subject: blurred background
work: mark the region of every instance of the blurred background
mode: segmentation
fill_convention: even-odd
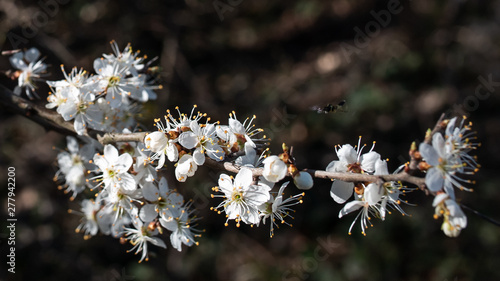
[[[94,59],[112,51],[108,42],[115,39],[122,50],[129,42],[149,58],[158,57],[163,87],[157,100],[146,105],[142,123],[153,130],[153,119],[176,106],[187,112],[195,104],[215,120],[227,122],[228,113],[235,110],[239,119],[256,114],[256,123],[272,138],[271,151],[277,154],[283,142],[293,147],[299,168],[324,169],[336,156],[333,145],[347,143],[356,144],[360,135],[364,144],[377,141],[376,151],[389,160],[390,171],[409,159],[407,152],[412,141],[422,140],[426,129],[433,126],[443,111],[450,116],[468,115],[482,144],[477,153],[482,169],[473,177],[477,182],[472,193],[458,191],[457,200],[499,221],[500,181],[498,170],[500,157],[500,117],[498,113],[500,85],[500,1],[431,1],[309,0],[289,1],[209,0],[163,1],[0,0],[0,45],[4,49],[38,47],[46,57],[45,62],[51,65],[49,80],[63,79],[58,65],[81,67],[91,72]],[[440,229],[442,220],[433,220],[432,198],[418,192],[407,194],[406,199],[417,206],[402,206],[411,217],[393,213],[383,222],[376,219],[364,238],[357,223],[350,237],[347,233],[355,214],[338,219],[339,206],[329,196],[331,181],[317,180],[313,189],[307,192],[302,205],[297,205],[293,227],[281,226],[273,239],[269,238],[269,224],[258,227],[224,225],[225,217],[208,210],[220,202],[209,198],[210,188],[215,185],[218,174],[203,167],[183,185],[172,180],[172,166],[164,173],[186,198],[194,198],[200,221],[197,228],[206,230],[197,247],[185,248],[179,253],[168,244],[168,250],[150,247],[150,261],[138,265],[138,257],[125,251],[131,247],[109,237],[99,236],[86,240],[74,232],[80,217],[66,213],[68,209],[80,209],[79,205],[58,189],[52,179],[57,169],[54,164],[58,150],[65,147],[64,136],[50,132],[21,116],[15,116],[1,108],[0,114],[0,191],[2,217],[6,217],[7,167],[16,167],[16,274],[6,274],[6,220],[2,218],[0,243],[2,267],[0,279],[17,280],[412,280],[500,280],[500,228],[467,211],[468,226],[458,238],[447,238]],[[310,108],[346,100],[345,112],[318,114]],[[10,69],[8,57],[1,56],[0,71]],[[13,90],[15,83],[2,76],[0,82]],[[48,89],[42,85],[38,92],[44,101]],[[293,188],[287,188],[291,195],[299,192]]]

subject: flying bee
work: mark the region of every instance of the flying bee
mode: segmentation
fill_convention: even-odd
[[[344,99],[337,104],[327,104],[327,105],[323,107],[317,106],[312,107],[312,110],[316,110],[318,114],[324,113],[322,114],[334,113],[338,111],[346,112],[347,111],[345,107],[346,103],[346,102]]]

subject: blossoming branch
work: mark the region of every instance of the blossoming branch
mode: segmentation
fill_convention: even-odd
[[[203,223],[192,207],[192,200],[186,200],[163,176],[165,165],[174,167],[175,178],[180,183],[188,181],[203,166],[223,171],[212,191],[215,206],[210,209],[224,215],[226,227],[232,220],[239,227],[242,223],[254,226],[264,225],[269,217],[270,236],[275,236],[275,229],[281,225],[290,225],[297,207],[313,187],[315,179],[332,179],[330,195],[335,203],[345,204],[338,215],[339,219],[357,212],[348,231],[350,235],[358,220],[363,236],[373,223],[373,217],[384,221],[394,210],[406,216],[406,193],[419,190],[434,197],[435,219],[443,217],[442,230],[447,236],[456,237],[467,225],[467,218],[456,201],[455,190],[471,191],[469,176],[477,172],[480,166],[472,154],[479,145],[469,122],[463,117],[440,118],[433,130],[426,131],[425,142],[411,144],[409,151],[411,161],[390,173],[386,160],[377,151],[375,142],[370,146],[361,143],[361,137],[356,145],[346,144],[334,146],[338,159],[333,159],[324,170],[305,169],[297,167],[292,148],[283,143],[280,153],[272,153],[264,131],[256,126],[256,117],[238,119],[235,112],[231,112],[226,122],[214,121],[195,106],[187,113],[167,110],[166,115],[151,122],[156,128],[153,132],[144,132],[139,129],[145,127],[136,121],[144,103],[156,99],[155,90],[161,88],[150,61],[128,45],[121,52],[116,42],[111,42],[113,54],[106,54],[94,60],[94,74],[74,67],[67,74],[66,67],[61,66],[63,80],[46,82],[52,90],[44,108],[21,97],[24,93],[30,100],[37,96],[35,82],[39,82],[46,73],[47,67],[35,48],[14,53],[10,59],[15,72],[9,71],[11,79],[19,79],[13,93],[0,86],[0,101],[15,113],[22,114],[46,127],[67,135],[67,149],[57,155],[58,170],[54,178],[60,189],[71,195],[70,200],[79,200],[81,207],[80,211],[70,211],[81,216],[81,223],[75,228],[87,239],[100,233],[130,242],[135,254],[141,254],[140,261],[148,260],[149,245],[165,248],[164,232],[170,232],[170,244],[180,252],[183,246],[198,245],[203,230],[198,229]]]

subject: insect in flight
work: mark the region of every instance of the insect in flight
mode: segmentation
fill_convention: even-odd
[[[327,105],[323,107],[319,106],[315,106],[311,109],[317,111],[318,114],[324,113],[325,114],[330,113],[334,113],[338,111],[346,112],[347,111],[345,107],[346,107],[346,102],[344,99],[337,104],[327,104]]]

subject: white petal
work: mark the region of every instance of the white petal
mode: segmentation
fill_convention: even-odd
[[[160,196],[164,196],[169,192],[169,188],[168,183],[165,177],[162,177],[159,182],[158,184],[160,195]]]
[[[160,154],[158,161],[158,166],[157,164],[156,170],[158,170],[162,168],[163,168],[163,167],[165,163],[165,154]]]
[[[371,206],[375,205],[381,200],[382,196],[384,193],[384,189],[380,186],[374,183],[370,183],[365,189],[364,193],[365,201]]]
[[[366,153],[361,156],[361,168],[366,171],[369,172],[374,172],[375,170],[375,165],[378,159],[379,161],[380,159],[380,154],[376,153],[378,152],[371,151],[371,152]]]
[[[234,186],[237,187],[247,187],[251,184],[252,180],[252,172],[250,169],[243,167],[238,173],[235,178],[234,181]]]
[[[166,246],[165,242],[158,237],[150,237],[150,240],[147,241],[154,245],[159,247],[166,248]]]
[[[123,190],[128,191],[133,191],[137,189],[137,185],[134,179],[131,174],[125,173],[120,175],[120,185]]]
[[[95,72],[99,74],[100,74],[105,71],[107,64],[106,60],[105,60],[98,58],[96,59],[95,59],[93,64]]]
[[[241,122],[235,119],[231,118],[229,118],[229,121],[228,121],[230,129],[235,133],[240,134],[246,134],[245,128],[244,127],[241,123]]]
[[[277,182],[284,178],[288,170],[287,171],[287,166],[278,156],[272,155],[274,156],[270,156],[263,161],[264,165],[264,168],[263,175],[266,179],[267,180],[273,182]]]
[[[205,145],[207,155],[212,159],[218,161],[222,161],[224,158],[225,154],[221,146],[217,144],[214,143],[214,144],[209,143]]]
[[[244,222],[247,224],[259,224],[260,219],[258,211],[256,207],[251,209],[248,212],[242,215],[243,222]]]
[[[157,207],[153,204],[145,204],[141,209],[139,213],[139,216],[142,221],[146,223],[148,223],[154,220],[158,215],[158,214],[155,209]]]
[[[180,135],[178,138],[180,144],[187,149],[191,149],[195,147],[198,143],[198,140],[195,134],[196,133],[194,133],[190,131],[186,131],[181,134]]]
[[[196,164],[196,165],[200,166],[204,164],[205,160],[205,154],[201,152],[201,147],[198,147],[193,153],[193,159]]]
[[[85,132],[85,121],[82,114],[77,114],[74,121],[74,128],[78,135],[83,135]]]
[[[453,132],[455,128],[455,124],[457,119],[457,117],[455,117],[450,120],[449,120],[446,130],[446,135],[449,136],[453,135]]]
[[[32,47],[25,52],[24,56],[26,60],[26,61],[30,62],[34,62],[40,57],[40,53],[39,50],[33,47]]]
[[[97,154],[95,154],[93,158],[93,161],[95,165],[97,165],[103,172],[107,167],[108,169],[109,164],[104,156]]]
[[[182,244],[180,234],[179,232],[175,231],[174,233],[173,231],[170,237],[170,240],[173,248],[177,249],[179,252],[182,251]]]
[[[24,52],[20,52],[13,55],[9,58],[9,60],[12,66],[18,69],[23,70],[27,68],[27,66],[23,59],[24,54],[22,53]]]
[[[448,195],[444,193],[439,193],[441,194],[436,195],[433,201],[433,205],[431,206],[435,207],[444,200],[448,198]]]
[[[177,164],[176,170],[177,170],[182,174],[187,174],[191,168],[192,162],[193,162],[192,155],[186,154],[184,154],[179,160]]]
[[[169,160],[169,161],[174,162],[178,160],[178,152],[177,148],[173,143],[169,143],[167,146],[166,151],[167,156]]]
[[[225,193],[227,195],[232,193],[233,187],[233,182],[231,178],[226,174],[221,174],[218,181],[218,186],[220,187],[221,191]]]
[[[79,153],[78,152],[79,150],[79,146],[77,141],[76,138],[69,136],[66,137],[68,150],[73,154]]]
[[[436,150],[430,145],[425,143],[421,143],[419,146],[419,151],[424,159],[428,164],[432,166],[436,166],[439,165],[439,160],[438,162],[439,156]]]
[[[149,201],[157,201],[159,196],[160,196],[158,188],[155,185],[155,184],[148,182],[142,187],[143,197]]]
[[[349,144],[345,144],[337,151],[337,155],[340,161],[345,162],[351,164],[357,162],[357,153],[355,149]]]
[[[230,136],[228,135],[232,134],[229,127],[225,125],[219,125],[221,126],[216,126],[216,132],[218,137],[226,142],[228,142],[230,138]]]
[[[447,180],[445,180],[444,183],[444,189],[445,193],[449,195],[450,199],[456,200],[455,199],[455,192],[452,184],[451,181]]]
[[[389,174],[386,160],[384,160],[378,159],[375,164],[375,175],[387,175]]]
[[[352,196],[354,189],[354,184],[352,183],[342,181],[338,180],[335,180],[332,184],[330,194],[334,201],[340,204],[343,204],[348,199]]]
[[[259,186],[253,185],[245,192],[244,197],[246,202],[256,207],[268,201],[270,197],[270,195],[269,191],[264,189]]]
[[[116,162],[114,163],[117,163],[123,167],[124,167],[125,172],[126,171],[131,167],[133,163],[133,159],[131,155],[128,153],[124,153],[118,157]]]
[[[169,209],[170,208],[172,212],[174,212],[173,216],[176,217],[178,217],[182,215],[180,212],[181,211],[177,208],[181,207],[184,202],[184,199],[182,195],[178,193],[174,192],[169,195],[168,198],[167,198],[170,205]]]
[[[191,121],[189,126],[194,134],[197,136],[201,136],[202,135],[200,126],[196,120],[192,120],[194,121]]]
[[[113,163],[113,164],[117,162],[119,154],[118,151],[113,145],[109,144],[104,147],[104,156],[109,163]]]
[[[348,169],[347,166],[350,163],[335,160],[335,161],[330,162],[326,169],[327,172],[347,172]]]
[[[175,172],[176,179],[180,182],[185,182],[187,178],[187,175],[179,172],[178,167],[176,167]]]
[[[445,146],[445,142],[443,137],[441,133],[437,133],[433,135],[432,144],[432,145],[435,149],[440,157],[444,157],[446,154]]]
[[[444,181],[443,176],[441,172],[438,168],[430,168],[427,172],[426,179],[425,177],[425,182],[430,191],[436,192],[442,189],[444,184]]]
[[[361,201],[356,200],[354,201],[348,202],[344,207],[339,213],[339,218],[343,217],[343,216],[359,209],[363,206],[364,203]]]

